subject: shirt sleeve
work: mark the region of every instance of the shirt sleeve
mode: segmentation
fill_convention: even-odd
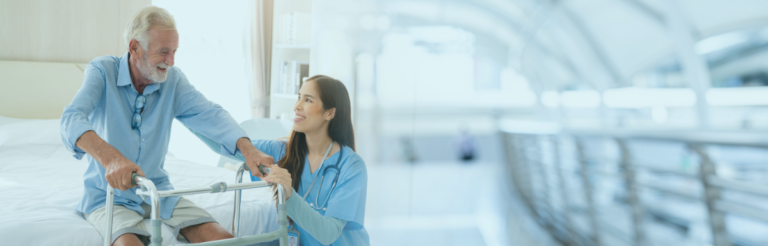
[[[367,171],[364,163],[356,154],[349,157],[342,168],[342,172],[336,188],[331,194],[326,209],[325,216],[332,217],[347,221],[352,224],[347,226],[362,226],[364,221],[364,213],[367,189]]]
[[[252,140],[251,142],[255,148],[264,153],[272,157],[276,161],[280,159],[284,156],[285,148],[285,142],[277,140]],[[189,130],[215,152],[217,152],[222,148],[221,144],[195,131],[188,127]],[[239,160],[244,162],[245,160],[244,156],[239,151],[234,155],[224,155],[234,159]]]
[[[90,115],[97,106],[101,100],[105,90],[105,71],[98,65],[92,62],[86,66],[84,73],[84,78],[83,83],[70,104],[65,107],[61,117],[60,126],[60,134],[65,147],[67,150],[74,153],[74,157],[80,160],[86,153],[75,145],[77,141],[85,132],[94,130],[89,120]]]
[[[248,136],[227,111],[217,104],[210,101],[190,84],[185,76],[182,73],[175,92],[176,94],[174,105],[176,114],[175,117],[190,129],[222,145],[218,153],[225,155],[234,155],[238,153],[236,145],[237,140]]]
[[[292,219],[322,245],[328,245],[336,241],[341,234],[347,222],[338,218],[328,217],[322,215],[310,207],[309,204],[298,196],[297,192],[294,190],[292,196],[286,201],[287,207],[287,214]]]

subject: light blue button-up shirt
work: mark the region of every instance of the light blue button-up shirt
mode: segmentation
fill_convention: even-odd
[[[153,83],[146,86],[142,94],[146,96],[145,108],[142,113],[142,126],[136,130],[131,127],[135,101],[139,94],[131,82],[128,53],[121,57],[111,56],[97,57],[88,64],[84,72],[83,84],[70,104],[63,111],[60,130],[65,147],[74,153],[75,158],[80,159],[87,154],[75,146],[76,141],[85,132],[93,130],[105,141],[122,153],[125,157],[140,166],[147,178],[154,182],[158,190],[173,190],[168,173],[164,168],[164,162],[170,139],[172,122],[175,117],[188,127],[222,144],[220,153],[231,155],[237,154],[236,143],[239,138],[247,136],[234,119],[220,106],[208,100],[190,84],[179,68],[170,66],[166,81],[162,83]],[[99,162],[87,155],[89,166],[84,175],[84,196],[76,209],[83,213],[90,213],[105,205],[107,183],[105,179],[105,170]],[[115,203],[142,214],[144,210],[140,206],[144,201],[134,193],[136,188],[124,191],[115,190]],[[180,197],[161,198],[160,216],[164,219],[169,219],[174,208]]]

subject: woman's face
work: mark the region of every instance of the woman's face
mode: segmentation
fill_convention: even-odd
[[[320,99],[319,92],[317,85],[314,81],[306,81],[299,91],[299,99],[296,103],[294,109],[295,115],[293,127],[293,130],[297,132],[308,133],[323,129],[327,129],[328,124],[333,117],[335,112],[335,108],[324,110],[322,102]]]

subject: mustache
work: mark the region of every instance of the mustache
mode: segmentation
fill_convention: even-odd
[[[159,64],[158,63],[157,67],[163,69],[167,69],[165,68],[171,67],[163,62]]]

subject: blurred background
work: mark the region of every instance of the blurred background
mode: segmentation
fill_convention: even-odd
[[[285,0],[182,1],[178,0],[104,1],[1,1],[0,6],[0,60],[86,63],[98,55],[123,55],[126,49],[121,36],[129,16],[148,3],[165,8],[176,18],[181,43],[175,63],[203,95],[227,109],[239,123],[256,118],[280,119],[289,130],[296,90],[305,78],[319,73],[342,80],[351,94],[357,151],[366,162],[369,176],[365,226],[374,245],[768,245],[768,133],[768,2],[756,0]],[[222,167],[227,165],[176,121],[169,150],[177,157]]]

